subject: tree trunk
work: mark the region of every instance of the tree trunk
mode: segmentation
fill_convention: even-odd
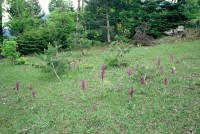
[[[80,19],[80,0],[78,0],[78,5],[77,12],[77,16],[76,29],[76,33],[78,34],[79,33]]]
[[[81,10],[83,23],[82,25],[84,30],[85,33],[87,29],[86,27],[84,15],[84,0],[82,0],[82,6]]]
[[[3,0],[0,0],[0,7],[1,5],[0,10],[0,21],[1,19],[0,24],[0,41],[1,41],[3,37],[3,33],[2,20],[2,12],[3,14],[2,10],[3,12],[2,6]]]
[[[84,11],[84,0],[82,0],[82,15]]]
[[[109,11],[108,0],[106,0],[106,14],[107,28],[107,40],[110,44],[111,41],[110,36],[110,28],[109,15]]]

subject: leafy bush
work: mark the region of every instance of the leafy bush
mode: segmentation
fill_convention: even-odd
[[[13,66],[15,64],[15,60],[18,56],[19,58],[20,53],[18,52],[17,52],[16,48],[17,50],[17,45],[16,41],[12,40],[5,40],[4,39],[3,44],[1,47],[2,53],[0,53],[4,56],[9,58],[10,59],[11,59]]]
[[[119,67],[120,65],[119,61],[117,56],[113,57],[114,56],[111,56],[105,59],[106,63],[106,65],[113,67]]]
[[[102,36],[101,38],[102,34],[102,31],[100,30],[88,30],[87,33],[87,38],[90,40],[101,41],[101,40]]]
[[[128,64],[125,58],[126,53],[128,53],[132,47],[132,46],[128,44],[122,44],[124,43],[123,40],[124,40],[125,42],[125,38],[123,39],[120,36],[115,36],[115,40],[117,41],[113,41],[111,44],[111,51],[112,51],[116,54],[113,54],[109,57],[105,59],[107,65],[112,67],[116,67],[127,66]],[[116,56],[113,56],[114,55]]]
[[[22,65],[26,63],[27,63],[27,59],[25,57],[21,57],[17,59],[16,60],[15,64],[18,65]]]
[[[128,66],[128,64],[126,60],[122,58],[121,58],[117,55],[115,56],[111,56],[105,59],[106,65],[112,67],[120,67],[124,66],[124,67]]]
[[[50,33],[49,35],[48,29],[43,28],[39,28],[37,29],[32,29],[28,31],[25,32],[18,37],[16,41],[17,41],[18,45],[18,50],[21,54],[25,54],[25,55],[29,54],[38,53],[43,53],[44,49],[47,48],[47,44],[50,42],[54,42],[50,39],[52,39],[52,35]]]
[[[45,67],[37,63],[32,64],[33,67],[38,68],[45,68],[45,72],[46,71],[48,72],[49,70]],[[46,70],[46,69],[47,69],[48,70]]]
[[[130,39],[126,38],[128,37],[116,35],[114,38],[114,40],[122,43],[130,43],[131,42]]]
[[[94,40],[92,40],[92,46],[102,46],[104,44],[102,42]]]

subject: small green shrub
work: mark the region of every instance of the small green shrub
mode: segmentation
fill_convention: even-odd
[[[105,59],[106,65],[112,67],[120,67],[124,66],[124,67],[128,66],[128,64],[126,60],[122,58],[121,58],[117,55],[115,56],[111,56]]]
[[[120,40],[120,36],[115,36],[115,40],[117,41],[113,41],[111,44],[111,48],[110,51],[116,53],[111,56],[105,59],[105,63],[106,62],[108,66],[115,67],[128,66],[128,64],[125,58],[126,53],[128,53],[132,47],[131,45],[125,44],[121,41]],[[112,56],[114,55],[116,56]]]
[[[1,47],[2,52],[1,53],[2,55],[10,59],[11,59],[13,66],[15,63],[16,58],[18,58],[20,54],[21,53],[17,52],[17,45],[16,41],[12,40],[5,40],[4,39],[3,44]]]
[[[17,59],[16,58],[15,64],[18,65],[22,65],[27,63],[27,59],[25,57],[21,57]]]
[[[195,83],[195,85],[200,86],[200,77]]]
[[[119,67],[119,63],[120,64],[117,56],[113,57],[107,57],[109,58],[105,59],[106,63],[106,65],[113,67]]]
[[[122,43],[130,43],[131,42],[130,39],[126,38],[128,37],[116,35],[114,38],[114,40]]]
[[[102,37],[103,31],[101,30],[87,30],[87,36],[86,36],[89,40],[102,41]]]
[[[104,44],[100,42],[101,41],[92,40],[92,46],[102,46]]]
[[[34,67],[37,68],[42,68],[42,66],[37,63],[35,63],[31,65]]]

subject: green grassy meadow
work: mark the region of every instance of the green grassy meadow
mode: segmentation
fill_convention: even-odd
[[[153,134],[185,134],[200,133],[200,40],[195,41],[188,41],[184,43],[166,44],[150,47],[132,48],[130,52],[126,54],[124,58],[127,62],[129,66],[119,68],[111,67],[107,67],[105,71],[105,78],[103,82],[101,80],[101,66],[106,63],[104,59],[113,54],[109,49],[95,49],[88,52],[82,59],[83,63],[80,66],[80,70],[73,68],[61,76],[62,82],[57,80],[53,73],[48,73],[39,68],[32,67],[30,64],[40,62],[37,58],[32,56],[26,57],[30,65],[20,65],[12,66],[10,62],[6,59],[0,59],[0,133],[5,134],[24,133],[43,134],[90,133],[96,133],[105,134],[109,133],[140,134],[148,133]],[[78,65],[80,52],[73,52],[68,59],[76,60]],[[157,64],[157,58],[160,58],[161,66],[164,68],[162,73]],[[29,88],[29,84],[32,84],[33,89],[36,93],[34,98]],[[129,91],[133,85],[135,91],[131,99]],[[143,86],[140,82],[141,76],[146,76],[145,83]],[[127,70],[133,67],[133,73],[128,77]],[[86,83],[85,90],[82,90],[81,85],[83,79]],[[19,81],[19,90],[15,90],[15,83]],[[175,60],[169,61],[170,54],[173,54]],[[164,78],[168,78],[168,83],[164,87]],[[174,73],[171,72],[172,66],[176,68]],[[120,91],[120,85],[124,86]]]

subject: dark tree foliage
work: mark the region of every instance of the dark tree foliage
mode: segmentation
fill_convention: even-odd
[[[98,42],[106,42],[115,41],[115,37],[118,36],[130,42],[130,40],[134,39],[134,35],[136,35],[137,27],[148,25],[152,28],[145,30],[145,37],[150,37],[159,38],[163,36],[164,31],[169,30],[181,25],[186,26],[191,22],[196,22],[200,17],[199,13],[200,5],[199,0],[180,0],[176,3],[169,2],[165,0],[89,0],[82,1],[84,4],[81,9],[79,21],[80,34],[85,36],[77,35],[74,38],[74,34],[76,31],[76,21],[77,11],[73,9],[72,0],[52,0],[49,4],[50,15],[44,17],[44,14],[38,0],[7,0],[10,5],[10,9],[8,11],[10,14],[10,21],[6,25],[11,29],[11,33],[15,38],[18,44],[18,49],[22,54],[39,53],[43,52],[49,42],[52,44],[55,42],[62,48],[60,49],[68,50],[71,48],[78,48],[84,49],[89,44],[93,43],[102,44]],[[81,43],[77,43],[81,41],[75,41],[73,40],[79,36],[82,38]],[[83,44],[81,48],[79,44]]]
[[[38,29],[33,29],[29,31],[24,32],[24,33],[19,36],[18,37],[16,40],[18,44],[18,51],[22,54],[28,54],[39,53],[43,52],[46,47],[47,49],[47,46],[49,42],[53,42],[53,40],[51,40],[51,35],[49,29],[43,28],[36,28]]]
[[[142,25],[147,24],[151,25],[151,29],[148,30],[148,34],[156,38],[163,36],[163,32],[172,28],[174,28],[180,25],[184,25],[191,19],[195,18],[197,11],[196,3],[188,0],[182,0],[177,3],[172,3],[162,0],[150,0],[142,2],[141,0],[113,0],[109,1],[110,11],[110,23],[113,28],[111,33],[113,38],[116,34],[119,35],[123,35],[131,38],[134,36],[136,27]],[[102,27],[105,26],[105,14],[104,7],[100,1],[96,0],[88,0],[85,10],[86,18],[86,23],[89,30],[89,38],[98,40],[103,41],[102,39],[104,31],[101,31]],[[99,32],[101,34],[94,35]]]
[[[71,35],[69,34],[75,31],[75,16],[76,16],[75,12],[69,10],[65,10],[61,11],[62,7],[56,6],[51,12],[51,14],[45,19],[40,19],[40,22],[38,27],[33,27],[32,29],[24,31],[23,33],[17,36],[16,40],[18,43],[18,51],[23,54],[42,53],[47,47],[48,43],[54,44],[52,43],[56,42],[63,49],[69,48],[69,44],[67,42],[67,38]],[[67,2],[66,4],[66,8],[68,8]]]
[[[73,11],[73,6],[71,1],[57,0],[51,0],[51,2],[49,4],[49,11],[51,12],[56,9],[57,9],[62,12],[65,11]]]
[[[8,0],[8,3],[10,6],[7,11],[10,15],[10,20],[7,24],[11,29],[11,31],[12,35],[17,36],[21,34],[26,31],[30,30],[34,28],[36,28],[41,25],[42,19],[42,17],[44,16],[44,12],[43,14],[42,9],[38,1],[39,0],[26,0],[28,1],[22,0]]]

